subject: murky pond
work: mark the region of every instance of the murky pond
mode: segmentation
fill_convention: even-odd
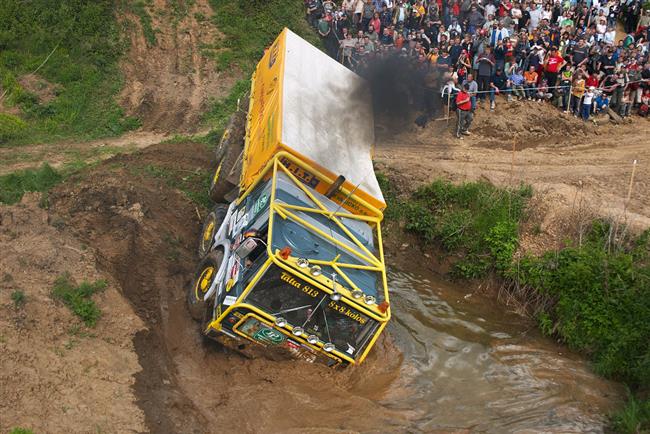
[[[390,409],[412,413],[410,431],[430,432],[438,430],[461,429],[477,432],[603,432],[605,415],[619,404],[622,391],[620,385],[604,380],[592,372],[585,360],[540,334],[533,323],[514,314],[508,313],[493,300],[476,295],[467,296],[467,292],[445,281],[433,273],[399,271],[393,268],[389,275],[393,310],[393,321],[388,330],[395,344],[403,353],[403,361],[395,378],[386,388],[381,403]]]

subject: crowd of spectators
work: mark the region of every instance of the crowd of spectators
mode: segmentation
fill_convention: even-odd
[[[636,113],[646,117],[650,95],[650,63],[649,59],[650,3],[643,4],[642,0],[338,0],[305,0],[308,20],[318,32],[328,53],[342,63],[363,75],[381,59],[395,56],[409,68],[420,72],[416,79],[424,90],[432,90],[444,101],[454,105],[462,88],[469,96],[469,112],[473,113],[482,102],[493,111],[500,98],[554,103],[563,110],[587,120],[595,113],[610,108],[623,117]]]

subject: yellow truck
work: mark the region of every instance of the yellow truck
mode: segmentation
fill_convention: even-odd
[[[386,205],[372,166],[374,134],[371,93],[366,81],[285,28],[260,60],[253,75],[248,110],[235,113],[216,151],[218,162],[210,189],[211,196],[217,203],[204,222],[199,242],[200,262],[187,296],[189,312],[201,325],[202,334],[250,357],[261,353],[293,357],[334,367],[362,363],[391,318],[380,222]]]

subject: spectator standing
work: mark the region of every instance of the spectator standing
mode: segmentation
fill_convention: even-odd
[[[564,66],[565,62],[563,58],[559,55],[556,47],[551,47],[551,48],[544,62],[544,75],[547,81],[549,87],[553,88],[556,85],[559,71]]]
[[[585,86],[586,84],[581,72],[578,72],[574,80],[572,87],[572,91],[571,110],[576,117],[580,115],[580,104],[583,97],[585,93]]]
[[[591,86],[585,93],[583,98],[582,109],[582,119],[586,121],[588,120],[591,112],[592,103],[594,99],[594,94],[595,88]]]
[[[464,84],[456,96],[457,118],[457,126],[456,137],[462,140],[462,135],[468,135],[470,134],[469,130],[473,117],[471,106],[471,98],[469,92],[468,93],[469,88],[468,84]]]
[[[492,76],[495,63],[494,55],[491,52],[491,47],[485,47],[485,52],[479,55],[478,60],[478,68],[477,75],[478,77],[479,91],[484,92],[491,90],[490,79]],[[479,97],[481,100],[485,98],[485,93],[481,93]]]
[[[470,96],[471,108],[471,112],[475,112],[477,104],[477,100],[478,84],[474,79],[473,74],[469,73],[466,80],[463,83],[463,85],[466,85],[466,88]]]

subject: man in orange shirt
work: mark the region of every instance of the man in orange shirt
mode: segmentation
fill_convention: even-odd
[[[469,128],[473,119],[473,115],[471,109],[471,99],[468,90],[468,84],[464,83],[456,97],[457,115],[457,127],[456,138],[462,139],[461,135],[470,135]]]
[[[525,88],[525,92],[528,100],[530,100],[535,96],[536,90],[536,86],[538,79],[538,75],[534,66],[531,65],[528,71],[524,72]]]

